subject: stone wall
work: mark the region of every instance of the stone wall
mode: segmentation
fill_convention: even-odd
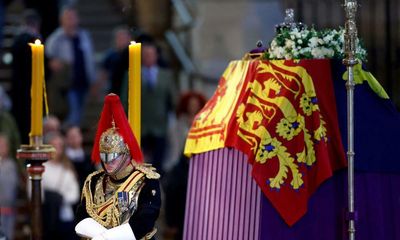
[[[274,30],[274,25],[283,21],[283,11],[279,0],[260,1],[240,0],[225,1],[209,0],[192,1],[195,7],[196,24],[191,33],[192,44],[192,55],[195,63],[199,70],[202,74],[211,78],[219,79],[227,65],[232,60],[241,59],[247,51],[255,47],[257,41],[261,40],[266,44],[271,40],[275,33]],[[213,83],[212,81],[207,83],[195,81],[195,88],[199,88],[204,91],[210,96],[214,92],[217,80]]]

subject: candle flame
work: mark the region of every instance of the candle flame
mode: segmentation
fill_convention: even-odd
[[[38,39],[36,39],[34,43],[37,45],[40,45],[41,43],[42,42]]]

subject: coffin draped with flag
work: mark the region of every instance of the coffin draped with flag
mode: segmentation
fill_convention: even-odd
[[[270,201],[288,225],[292,225],[302,217],[307,210],[307,202],[309,197],[323,181],[332,176],[333,172],[338,169],[346,166],[345,156],[339,130],[332,82],[330,78],[330,62],[325,60],[307,60],[295,61],[276,60],[272,61],[232,61],[221,78],[217,89],[215,93],[206,105],[197,115],[187,138],[185,154],[190,155],[227,147],[232,147],[246,154],[249,162],[252,166],[252,175],[264,194]]]

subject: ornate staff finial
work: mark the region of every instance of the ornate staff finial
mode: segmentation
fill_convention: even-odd
[[[357,61],[355,57],[356,53],[357,30],[356,21],[356,14],[358,5],[356,0],[345,0],[344,7],[346,20],[345,24],[344,45],[344,49],[345,55],[344,64],[347,65],[353,65],[357,64]]]

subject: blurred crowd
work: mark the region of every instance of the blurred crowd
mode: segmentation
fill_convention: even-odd
[[[95,61],[94,56],[93,42],[88,31],[79,26],[79,15],[75,7],[66,1],[46,6],[55,10],[50,14],[37,1],[26,1],[26,6],[31,8],[24,11],[19,32],[12,47],[12,69],[11,88],[8,93],[0,86],[0,235],[12,239],[23,239],[23,232],[29,235],[29,217],[28,204],[30,185],[23,162],[16,160],[15,154],[21,143],[25,144],[29,143],[30,117],[31,50],[28,44],[40,38],[45,44],[45,60],[47,97],[50,114],[44,117],[43,124],[44,142],[54,146],[56,153],[53,158],[46,162],[42,182],[44,239],[77,239],[74,233],[74,210],[80,199],[80,193],[87,175],[100,167],[93,165],[90,158],[91,144],[83,142],[88,130],[81,127],[88,100],[102,101],[103,97],[110,92],[118,93],[127,111],[128,45],[132,39],[142,43],[142,105],[141,140],[145,161],[153,164],[162,175],[163,195],[163,210],[159,220],[162,228],[158,235],[160,239],[182,239],[188,168],[188,160],[183,154],[185,139],[196,113],[204,106],[206,99],[200,92],[192,91],[180,92],[177,83],[176,74],[168,68],[168,60],[161,58],[162,50],[152,36],[144,34],[133,37],[128,26],[117,26],[112,34],[114,39],[112,47],[104,53],[101,61]],[[0,11],[3,11],[5,2],[1,2]],[[53,18],[50,25],[48,18]],[[26,216],[17,218],[21,214]],[[55,20],[59,25],[54,24]]]

